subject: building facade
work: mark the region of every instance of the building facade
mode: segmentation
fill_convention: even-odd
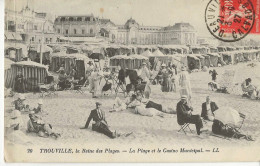
[[[18,40],[20,40],[26,43],[38,43],[42,40],[46,43],[52,43],[57,41],[58,35],[55,34],[53,21],[51,20],[51,16],[46,13],[38,13],[34,11],[27,6],[24,8],[19,12],[6,9],[5,12],[5,39],[7,40],[12,39],[12,36]]]
[[[155,45],[158,44],[165,45],[170,44],[193,45],[197,44],[197,33],[193,26],[188,23],[177,23],[172,26],[163,27],[157,26],[147,26],[139,25],[135,20],[131,18],[123,25],[115,25],[111,20],[107,19],[100,19],[92,15],[78,16],[60,16],[56,18],[54,23],[56,32],[67,37],[103,37],[107,39],[110,43],[127,44]]]

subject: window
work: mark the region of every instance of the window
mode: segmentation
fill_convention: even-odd
[[[67,30],[66,28],[65,33],[68,34],[68,29]]]
[[[72,16],[71,18],[70,16],[69,21],[73,21],[74,20]]]
[[[52,38],[50,38],[50,42],[52,42]]]
[[[82,34],[85,34],[85,30],[83,28],[82,30]]]
[[[37,30],[37,25],[34,25],[34,30]]]
[[[90,34],[93,34],[93,29],[91,27],[90,32]]]
[[[86,21],[90,21],[90,17],[86,17],[85,20]]]
[[[63,17],[59,20],[62,22],[65,21],[65,17]]]
[[[59,32],[57,33],[60,33],[60,29],[56,30]]]
[[[74,30],[74,34],[78,33],[77,32],[75,28]]]
[[[34,41],[34,37],[32,37],[31,41]]]
[[[46,44],[48,42],[48,38],[46,38],[45,40]]]

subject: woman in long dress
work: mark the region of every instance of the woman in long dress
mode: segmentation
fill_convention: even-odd
[[[189,73],[187,72],[185,67],[184,66],[181,68],[182,70],[179,77],[180,92],[180,96],[186,95],[188,98],[188,100],[187,100],[190,105],[191,103],[191,99],[192,93],[190,84],[190,80]]]
[[[172,82],[171,77],[172,73],[170,69],[169,68],[165,68],[165,64],[163,64],[162,67],[163,68],[162,71],[161,70],[163,80],[162,85],[162,92],[171,92],[172,90]]]
[[[99,88],[100,78],[101,80],[102,73],[97,67],[96,69],[95,67],[94,72],[92,72],[90,77],[89,78],[89,89],[91,94],[92,92],[92,97],[95,98],[97,98],[97,92]]]

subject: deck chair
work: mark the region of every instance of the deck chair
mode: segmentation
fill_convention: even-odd
[[[113,83],[115,87],[114,89],[115,91],[115,96],[117,97],[118,92],[119,93],[123,93],[125,98],[126,92],[125,86],[126,87],[125,83],[119,81],[119,80],[116,75],[112,74],[111,73],[111,78]]]
[[[84,79],[79,80],[74,86],[74,89],[76,93],[78,93],[83,94],[84,92],[82,89],[83,86],[85,86],[86,79],[82,78]]]
[[[240,130],[241,129],[243,124],[246,117],[244,114],[240,113],[239,112],[240,117],[242,120],[240,126],[235,129]]]
[[[38,85],[40,92],[40,97],[44,97],[48,96],[48,97],[57,95],[56,90],[56,86],[57,86],[54,81],[54,77],[52,76],[46,76],[43,84],[38,84]]]
[[[182,125],[178,123],[180,126],[181,127],[178,131],[178,132],[183,131],[186,135],[185,129],[188,128],[192,134],[192,131],[189,126],[190,124],[189,123],[185,123]]]

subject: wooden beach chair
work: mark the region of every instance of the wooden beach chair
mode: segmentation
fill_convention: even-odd
[[[183,131],[186,135],[185,129],[188,128],[189,129],[191,133],[193,133],[189,126],[191,124],[188,123],[186,123],[182,125],[180,124],[179,124],[181,128],[178,130],[178,132]]]

